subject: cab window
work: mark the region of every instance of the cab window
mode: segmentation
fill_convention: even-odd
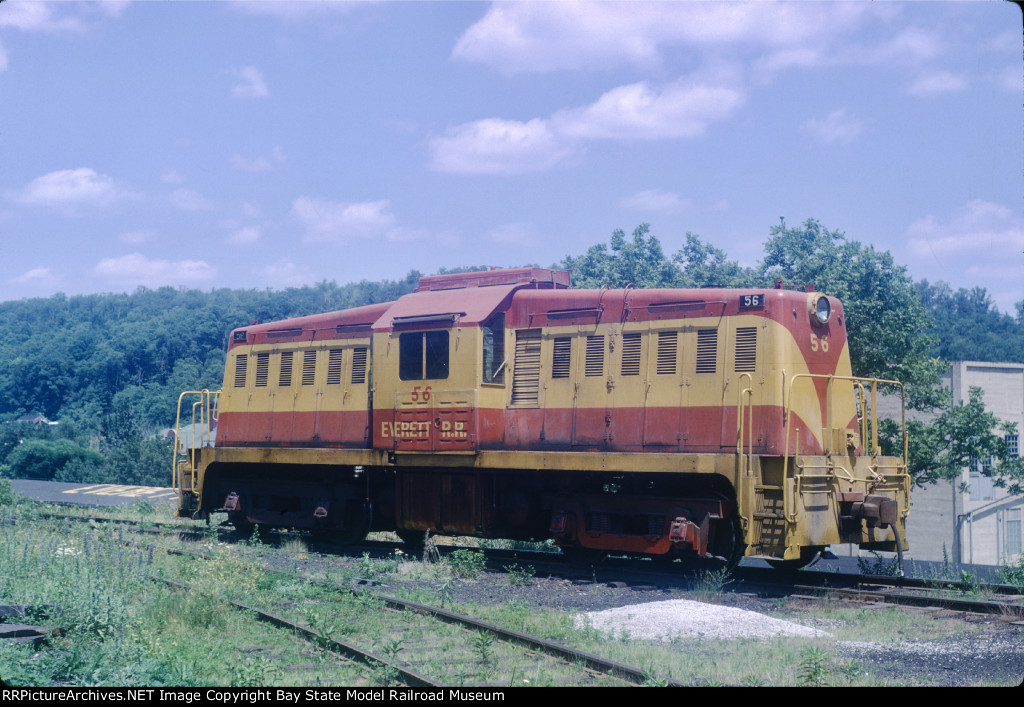
[[[449,330],[441,331],[415,332],[399,334],[399,374],[401,380],[447,379],[449,372]]]

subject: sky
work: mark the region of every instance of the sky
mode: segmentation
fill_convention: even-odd
[[[398,280],[414,269],[430,275],[442,267],[552,265],[645,222],[671,256],[692,232],[744,265],[756,266],[772,225],[815,219],[853,240],[890,252],[914,280],[945,281],[954,289],[984,287],[1004,313],[1024,298],[1024,74],[1021,9],[1009,2],[627,2],[56,2],[0,1],[0,300],[161,287],[280,289],[326,281]]]

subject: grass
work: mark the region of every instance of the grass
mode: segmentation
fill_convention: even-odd
[[[356,686],[394,684],[396,676],[383,666],[354,666],[322,650],[322,646],[259,623],[247,614],[227,607],[228,598],[271,610],[313,627],[321,636],[376,647],[381,656],[417,661],[418,671],[440,675],[453,686],[497,679],[515,685],[560,685],[558,675],[545,668],[523,668],[501,678],[499,671],[510,662],[505,644],[486,636],[468,641],[458,629],[442,626],[410,612],[386,616],[373,597],[323,589],[294,576],[265,573],[252,564],[253,557],[281,553],[299,562],[311,553],[302,539],[284,540],[277,546],[219,542],[213,536],[181,545],[211,554],[211,561],[174,557],[122,544],[125,531],[114,526],[80,526],[57,520],[0,527],[0,600],[37,606],[38,619],[60,624],[66,632],[43,651],[0,643],[0,677],[10,685],[337,685]],[[538,609],[517,598],[494,605],[458,605],[456,589],[483,572],[483,554],[468,546],[436,564],[424,563],[398,552],[383,558],[316,557],[320,576],[346,588],[355,577],[371,576],[393,581],[398,595],[404,580],[414,580],[404,595],[421,603],[445,603],[455,611],[643,668],[653,686],[667,678],[695,685],[879,685],[900,683],[842,657],[835,640],[818,638],[699,640],[684,635],[666,643],[622,635],[611,640],[572,611]],[[901,642],[958,639],[983,629],[895,608],[846,608],[829,604],[815,609],[815,621],[841,641]],[[699,576],[686,597],[713,600],[730,581],[727,573]],[[148,578],[157,573],[196,585],[204,594],[184,594]],[[779,599],[772,614],[805,622],[808,616]],[[533,568],[516,566],[508,582],[532,582]],[[59,618],[41,616],[46,605],[61,607]],[[433,656],[413,658],[423,645],[433,646]],[[139,510],[160,521],[161,508]]]

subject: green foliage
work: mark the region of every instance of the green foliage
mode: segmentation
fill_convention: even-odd
[[[683,286],[696,288],[703,287],[744,287],[757,286],[762,280],[758,273],[749,268],[742,267],[735,261],[727,261],[725,252],[703,242],[697,235],[687,232],[685,245],[673,257],[673,261],[677,263],[683,272]]]
[[[857,561],[859,570],[863,575],[884,576],[900,576],[900,570],[899,562],[897,557],[893,557],[886,559],[876,552],[870,551],[874,557],[870,560],[864,557],[858,557]]]
[[[96,472],[103,463],[103,457],[98,453],[66,439],[54,440],[27,440],[7,455],[7,474],[13,478],[19,478],[49,480],[66,480],[66,469],[88,469]]]
[[[531,565],[521,565],[514,563],[503,567],[508,575],[509,583],[513,586],[528,586],[535,573],[535,568]]]
[[[115,409],[115,398],[131,406],[143,428],[173,425],[177,396],[183,389],[219,388],[223,377],[225,335],[230,329],[256,321],[268,321],[392,300],[413,290],[421,274],[413,270],[403,280],[353,283],[341,286],[331,282],[281,291],[224,289],[205,292],[166,287],[155,290],[140,288],[131,294],[108,294],[69,297],[62,295],[0,303],[0,324],[6,333],[0,345],[0,419],[13,419],[25,413],[40,413],[63,424],[73,421],[94,429],[101,417]]]
[[[830,671],[830,660],[828,654],[822,649],[815,647],[811,647],[803,650],[798,677],[798,681],[801,686],[820,687],[825,685]]]
[[[629,241],[622,230],[616,229],[611,236],[610,247],[602,243],[592,246],[583,256],[564,258],[562,268],[571,269],[574,286],[580,288],[599,288],[603,286],[622,288],[630,284],[639,288],[683,287],[682,272],[664,255],[659,239],[649,234],[649,224],[641,224],[634,231]]]
[[[4,478],[0,478],[0,506],[12,505],[14,501],[14,493],[10,481]]]
[[[447,558],[453,572],[458,577],[471,579],[476,577],[484,571],[486,567],[486,557],[481,551],[468,550],[456,550]]]
[[[1024,587],[1024,556],[1018,558],[1016,564],[1006,564],[1000,567],[999,572],[999,581],[1004,584],[1010,584]]]
[[[954,361],[972,360],[989,362],[1024,361],[1024,315],[1013,316],[999,312],[985,288],[960,289],[955,292],[943,281],[932,285],[923,279],[916,287],[923,304],[930,313],[934,323],[927,333],[935,342],[931,354],[945,360]],[[1024,312],[1024,300],[1016,304],[1019,312]]]
[[[980,388],[972,387],[969,392],[969,400],[956,405],[949,405],[929,424],[913,421],[907,424],[911,442],[909,467],[916,484],[922,485],[942,480],[957,481],[965,468],[979,468],[979,461],[988,461],[981,468],[983,473],[992,478],[995,485],[1006,489],[1012,494],[1024,493],[1024,459],[1013,456],[1004,436],[1016,433],[1016,424],[1002,421],[986,410]],[[881,442],[889,454],[902,447],[895,424],[891,422],[881,426]]]
[[[911,406],[918,409],[929,409],[941,403],[940,375],[947,368],[945,363],[931,356],[931,340],[923,334],[931,324],[929,314],[922,304],[905,267],[897,265],[890,254],[848,239],[842,232],[829,230],[813,219],[807,219],[800,228],[788,228],[784,221],[772,228],[770,238],[765,244],[765,257],[761,264],[761,275],[768,281],[779,279],[797,285],[814,284],[817,290],[839,298],[843,303],[853,374],[859,376],[899,380],[905,384]]]

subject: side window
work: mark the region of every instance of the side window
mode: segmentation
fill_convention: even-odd
[[[449,372],[449,330],[435,331],[405,333],[399,335],[399,376],[401,380],[447,379]]]
[[[483,351],[483,361],[482,382],[487,383],[503,384],[505,380],[504,325],[504,313],[499,313],[486,322],[482,327]]]

